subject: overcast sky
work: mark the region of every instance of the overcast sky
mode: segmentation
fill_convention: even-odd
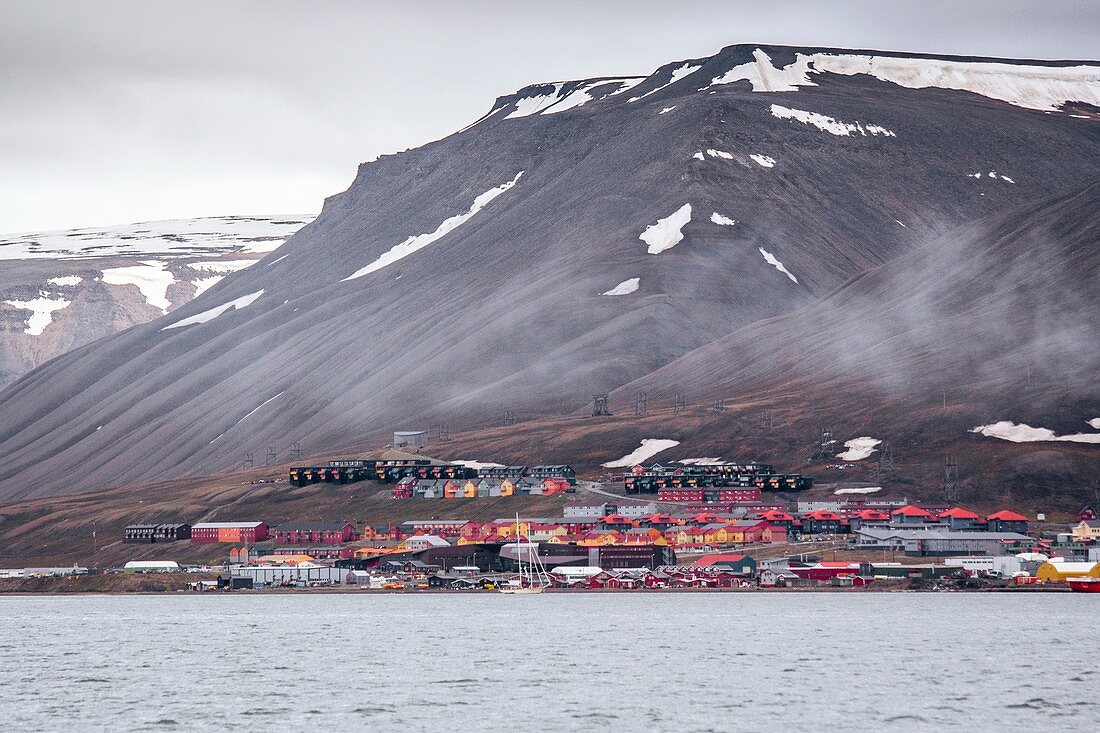
[[[571,1],[521,2],[205,2],[1,0],[0,5],[0,233],[222,214],[314,214],[324,198],[347,187],[359,162],[445,136],[488,111],[494,98],[533,82],[648,72],[669,61],[712,54],[727,44],[757,42],[1035,58],[1100,59],[1100,2],[980,2],[976,1],[716,2]]]

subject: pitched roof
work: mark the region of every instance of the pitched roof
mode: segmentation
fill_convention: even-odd
[[[958,507],[954,507],[940,513],[940,518],[965,519],[976,520],[981,519],[979,515],[969,510]]]
[[[919,517],[932,517],[931,513],[919,507],[912,505],[907,505],[892,512],[892,516]]]
[[[1027,517],[1008,510],[1003,510],[987,516],[987,520],[1014,521],[1027,521]]]
[[[809,512],[804,514],[802,519],[808,519],[821,521],[824,520],[838,520],[842,518],[840,515],[832,511],[823,509]]]
[[[247,522],[210,522],[198,523],[192,526],[192,529],[209,529],[232,528],[256,528],[265,523],[261,521],[251,521]]]
[[[695,560],[691,565],[701,567],[714,565],[718,563],[737,562],[743,561],[748,556],[741,554],[717,554],[715,555],[706,555]]]
[[[341,531],[348,526],[354,526],[349,522],[306,522],[302,523],[286,523],[275,526],[272,531]]]

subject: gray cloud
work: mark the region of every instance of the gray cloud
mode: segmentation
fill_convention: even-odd
[[[536,81],[647,72],[670,60],[706,55],[735,42],[761,42],[1044,58],[1097,58],[1097,5],[1089,2],[785,2],[557,2],[535,7],[525,3],[359,2],[115,2],[47,3],[10,0],[0,6],[0,196],[0,232],[186,216],[237,213],[317,212],[322,198],[347,186],[359,161],[445,136],[484,113],[495,97]]]

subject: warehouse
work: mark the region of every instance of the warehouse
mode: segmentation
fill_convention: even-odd
[[[856,530],[856,545],[862,548],[889,548],[902,551],[911,556],[991,555],[1003,555],[1007,553],[1006,547],[1011,543],[1028,542],[1031,538],[1021,534],[1006,532],[967,531],[900,529],[866,529]]]
[[[1088,577],[1100,578],[1100,563],[1090,562],[1047,561],[1043,563],[1036,571],[1036,577],[1043,582],[1064,582],[1070,578]]]
[[[182,570],[176,561],[146,560],[144,561],[130,561],[125,564],[123,570],[128,573],[152,573],[177,572]]]
[[[191,535],[191,525],[184,523],[164,523],[160,524],[134,524],[124,527],[123,543],[146,543],[151,544],[159,542],[170,542],[189,539]]]
[[[233,543],[252,543],[266,540],[269,535],[269,529],[267,523],[260,521],[250,521],[246,522],[215,522],[197,523],[191,527],[191,542],[196,543],[216,542]]]
[[[347,570],[343,568],[305,564],[301,564],[294,566],[239,566],[230,569],[231,577],[248,579],[255,585],[301,585],[317,583],[322,584],[341,584],[346,576]]]

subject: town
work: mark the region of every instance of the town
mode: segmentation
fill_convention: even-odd
[[[850,497],[821,500],[765,498],[763,492],[796,491],[810,486],[808,477],[775,474],[771,466],[697,463],[682,466],[638,465],[612,478],[623,494],[576,493],[580,480],[568,465],[516,466],[447,464],[418,457],[386,460],[339,460],[320,467],[291,467],[288,480],[292,487],[324,482],[335,486],[369,480],[391,485],[392,501],[406,503],[414,516],[417,500],[573,494],[559,516],[513,516],[489,520],[422,518],[387,524],[323,521],[269,523],[260,516],[223,521],[133,523],[125,527],[121,540],[127,544],[217,543],[226,547],[224,564],[184,566],[172,560],[133,560],[114,570],[129,573],[193,572],[218,575],[188,583],[192,590],[316,587],[389,591],[444,590],[492,590],[508,584],[531,584],[532,576],[524,573],[524,551],[536,555],[547,588],[576,590],[635,589],[864,588],[877,581],[904,581],[907,587],[965,587],[976,579],[997,587],[1096,590],[1100,584],[1100,521],[1091,507],[1080,511],[1077,523],[1060,531],[1035,530],[1027,516],[1004,509],[983,516],[962,507],[886,498]],[[0,569],[0,578],[85,574],[91,571],[78,565],[71,568]]]

